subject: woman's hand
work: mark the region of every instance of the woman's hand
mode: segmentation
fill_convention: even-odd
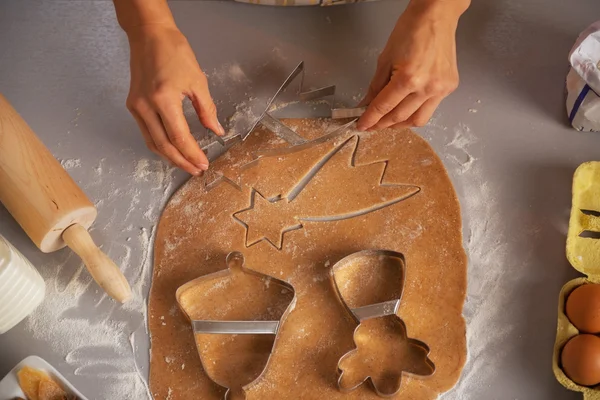
[[[194,175],[198,175],[208,169],[208,160],[191,134],[183,112],[182,100],[186,97],[190,98],[202,124],[221,136],[225,133],[217,118],[216,108],[209,92],[207,78],[200,68],[193,52],[185,37],[174,24],[162,24],[158,23],[138,26],[127,30],[131,51],[130,65],[131,69],[131,79],[130,90],[126,105],[137,122],[149,149],[168,160],[177,166]]]
[[[377,130],[389,127],[422,126],[426,124],[441,101],[449,94],[457,88],[459,80],[457,68],[455,34],[459,17],[468,8],[468,0],[411,0],[406,10],[399,19],[378,61],[377,69],[366,96],[360,105],[368,105],[367,109],[358,122],[358,130]]]

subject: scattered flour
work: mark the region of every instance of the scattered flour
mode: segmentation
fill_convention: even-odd
[[[470,128],[466,125],[461,123],[454,131],[455,134],[453,139],[447,146],[456,148],[461,150],[467,153],[467,147],[476,142],[477,138],[472,134]]]
[[[153,190],[164,188],[168,184],[168,180],[170,179],[175,168],[168,165],[164,162],[160,160],[141,159],[136,164],[133,178],[137,183],[150,182],[154,184]]]
[[[229,129],[225,136],[229,136],[246,130],[241,128],[246,128],[250,126],[249,121],[255,121],[261,116],[256,114],[254,109],[250,106],[249,102],[253,100],[250,100],[242,102],[236,105],[235,111],[233,115],[227,119],[227,126]]]
[[[249,79],[244,71],[241,66],[237,63],[233,63],[231,64],[226,64],[222,66],[218,69],[215,69],[208,75],[210,79],[220,83],[226,83],[232,81],[236,83],[240,83],[249,82]]]
[[[81,167],[81,160],[79,159],[62,159],[64,160],[60,160],[60,162],[62,166],[65,170],[67,170],[78,167]]]
[[[104,238],[103,249],[124,271],[131,285],[133,294],[132,300],[120,307],[99,290],[77,257],[70,252],[63,252],[41,270],[47,285],[46,301],[26,320],[26,327],[37,340],[44,341],[56,352],[64,355],[65,361],[74,368],[74,375],[87,376],[99,382],[103,391],[99,398],[142,400],[151,397],[145,377],[146,373],[141,370],[135,343],[136,333],[141,326],[147,336],[147,295],[152,269],[152,244],[156,233],[155,224],[174,186],[174,168],[158,160],[142,159],[136,162],[130,177],[132,181],[130,189],[120,190],[112,182],[123,173],[112,170],[107,159],[101,159],[93,170],[97,179],[82,188],[102,207],[100,211],[109,214],[102,225],[96,224],[95,230],[101,238],[103,232],[117,232],[116,237]],[[466,125],[461,124],[454,129],[454,135],[446,146],[448,151],[445,155],[460,178],[456,188],[463,194],[461,204],[465,218],[466,246],[469,257],[469,293],[464,311],[468,326],[469,356],[461,381],[450,394],[456,394],[458,398],[466,397],[469,386],[463,382],[469,382],[486,363],[482,356],[488,345],[509,333],[489,324],[490,316],[502,312],[498,299],[502,295],[499,283],[507,253],[500,230],[500,216],[497,212],[496,195],[482,177],[481,167],[471,149],[477,138]],[[254,116],[247,103],[240,103],[229,123]],[[245,74],[238,64],[229,65],[226,75],[234,80],[245,80]],[[80,159],[61,160],[61,165],[66,169],[81,167]],[[116,213],[117,204],[130,203],[125,217]],[[130,221],[144,221],[144,226],[133,226]],[[174,359],[166,356],[165,361],[170,364]],[[168,311],[171,316],[177,313],[176,309]],[[169,390],[167,398],[171,398],[173,390]],[[137,237],[138,241],[130,241],[131,236]]]
[[[499,194],[486,181],[482,165],[477,162],[479,155],[475,156],[473,145],[477,142],[477,138],[466,124],[459,124],[454,130],[454,134],[441,155],[451,162],[446,164],[454,178],[456,188],[459,194],[464,222],[465,246],[468,257],[468,292],[463,314],[467,323],[467,340],[468,352],[467,361],[459,382],[444,398],[472,398],[473,381],[482,379],[482,375],[486,375],[484,379],[494,380],[490,374],[498,373],[495,369],[485,367],[489,364],[490,350],[511,332],[510,324],[503,327],[490,321],[501,320],[501,315],[505,312],[503,306],[507,301],[506,274],[504,266],[508,261],[509,254],[506,236],[503,230],[502,219],[497,200]],[[501,357],[499,350],[493,353]]]
[[[445,154],[446,157],[459,167],[460,171],[458,171],[462,174],[470,170],[473,164],[478,159],[472,155],[468,149],[471,145],[477,142],[477,138],[471,131],[467,125],[460,123],[454,130],[454,138],[445,146],[449,149]]]
[[[245,73],[242,69],[239,64],[233,64],[229,66],[229,76],[232,80],[236,81],[240,82],[238,81],[248,80],[248,79]]]
[[[94,172],[96,176],[97,177],[101,177],[103,173],[103,165],[106,160],[106,158],[102,158],[96,167],[94,167]]]
[[[127,171],[112,168],[108,159],[100,159],[93,169],[95,179],[83,180],[82,188],[97,204],[101,216],[92,227],[91,234],[104,251],[121,267],[131,286],[133,298],[121,307],[100,290],[76,255],[69,251],[56,252],[44,258],[44,263],[39,270],[46,282],[46,299],[26,320],[25,327],[37,341],[44,342],[73,368],[62,373],[88,377],[90,387],[95,387],[95,392],[83,391],[89,399],[112,399],[135,400],[152,399],[147,383],[147,343],[148,339],[147,318],[147,298],[152,268],[152,245],[160,212],[174,188],[174,169],[159,160],[140,159]],[[67,169],[81,166],[80,160],[64,160],[60,163]],[[85,174],[80,167],[74,174]],[[129,205],[124,214],[123,204]],[[131,236],[138,239],[131,242]]]

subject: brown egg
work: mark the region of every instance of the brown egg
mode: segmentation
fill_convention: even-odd
[[[579,331],[587,333],[600,333],[600,284],[584,284],[573,290],[566,300],[566,314],[570,321]]]
[[[600,383],[600,338],[596,336],[588,334],[582,334],[574,337],[567,342],[562,351],[561,356],[562,369],[569,378],[576,383],[583,386],[593,386]]]

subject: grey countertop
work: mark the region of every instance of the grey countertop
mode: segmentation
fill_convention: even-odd
[[[579,163],[599,158],[600,136],[573,131],[566,122],[563,91],[567,67],[567,54],[579,32],[600,16],[598,0],[567,2],[559,0],[476,0],[462,20],[457,36],[461,87],[440,106],[429,126],[419,130],[441,156],[458,191],[463,212],[465,245],[470,258],[468,299],[464,311],[468,324],[469,359],[459,384],[444,399],[574,399],[580,396],[561,387],[554,379],[550,366],[555,335],[557,295],[562,285],[577,274],[565,260],[564,248],[570,203],[571,175]],[[37,354],[53,364],[90,399],[141,399],[145,392],[144,382],[147,371],[148,344],[144,326],[145,304],[152,262],[150,247],[161,207],[186,176],[165,166],[146,150],[137,128],[124,106],[128,88],[128,44],[115,19],[112,1],[40,1],[4,0],[0,5],[0,89],[97,205],[100,212],[92,233],[103,249],[124,267],[137,298],[122,310],[98,291],[79,262],[67,249],[51,254],[40,254],[4,209],[0,209],[0,232],[29,258],[45,277],[48,287],[47,299],[35,314],[0,338],[0,377],[27,355]],[[270,8],[225,2],[175,1],[170,3],[179,26],[187,36],[209,78],[221,117],[230,116],[247,95],[234,83],[238,67],[249,74],[274,59],[287,66],[305,60],[309,84],[337,83],[341,100],[351,106],[365,90],[373,72],[377,56],[405,2],[384,2],[325,8]],[[188,111],[194,130],[200,127]]]

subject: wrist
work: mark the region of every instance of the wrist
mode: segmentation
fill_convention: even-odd
[[[173,16],[167,4],[166,0],[114,0],[114,3],[118,21],[123,30],[129,35],[134,34],[148,32],[159,29],[177,29]]]
[[[436,19],[454,20],[457,23],[461,15],[467,10],[470,5],[471,0],[410,0],[406,10],[429,15]]]
[[[126,29],[124,29],[131,44],[133,42],[155,38],[163,38],[170,37],[170,34],[177,33],[181,33],[175,24],[154,22],[153,23],[149,23],[131,26]]]

